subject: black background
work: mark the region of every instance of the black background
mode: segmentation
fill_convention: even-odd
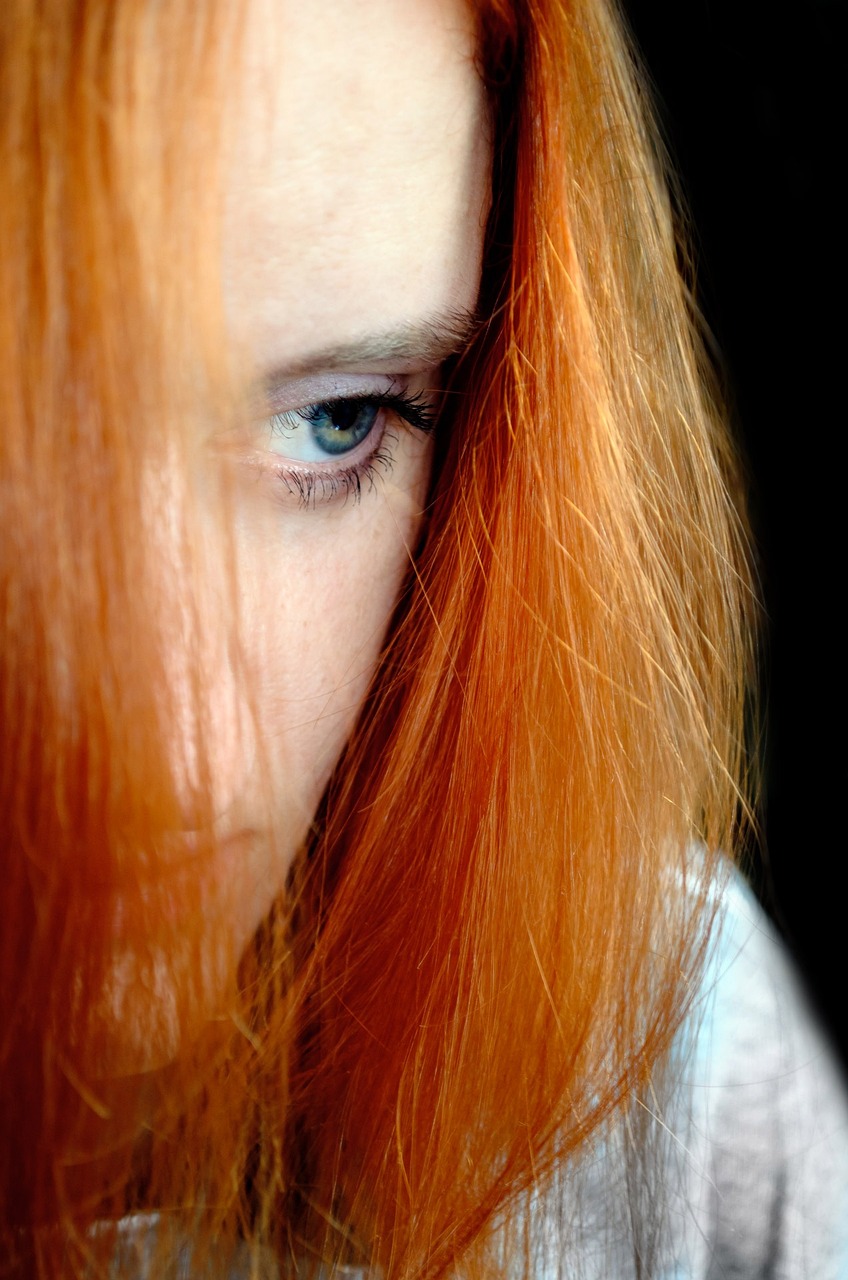
[[[694,219],[700,305],[721,349],[739,433],[751,472],[755,524],[768,622],[766,797],[764,812],[768,867],[762,890],[767,906],[785,934],[844,1063],[848,1066],[848,1012],[846,1008],[845,825],[842,808],[846,787],[843,708],[845,636],[841,528],[848,506],[845,482],[841,281],[837,280],[843,254],[844,214],[837,192],[845,159],[842,97],[848,48],[845,5],[839,0],[798,0],[794,6],[738,0],[625,0],[625,8],[654,87],[661,122]]]

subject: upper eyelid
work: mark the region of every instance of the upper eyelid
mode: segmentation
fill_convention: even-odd
[[[418,394],[439,394],[441,365],[410,373],[395,373],[347,374],[331,373],[265,384],[260,413],[293,411],[313,405],[347,399],[366,399],[371,396]]]
[[[348,378],[332,375],[325,378],[310,378],[288,383],[268,385],[265,390],[266,403],[273,406],[274,411],[296,410],[317,404],[331,402],[335,400],[360,398],[372,394],[380,394],[387,389],[392,380],[388,378]]]

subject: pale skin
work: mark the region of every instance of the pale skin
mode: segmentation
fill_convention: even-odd
[[[236,434],[236,447],[210,448],[211,465],[228,468],[234,528],[238,625],[258,714],[249,716],[229,657],[234,627],[225,610],[212,609],[202,642],[208,673],[211,766],[222,851],[208,870],[207,908],[230,934],[209,943],[236,957],[279,894],[359,711],[420,532],[430,479],[433,435],[428,426],[438,407],[441,364],[463,342],[466,323],[475,312],[490,191],[490,130],[485,92],[476,69],[474,19],[462,0],[251,0],[244,61],[234,98],[236,117],[226,190],[223,276],[229,333],[268,400]],[[173,739],[174,769],[189,773],[197,748],[189,728],[178,724]],[[380,396],[408,399],[414,408],[376,402]]]

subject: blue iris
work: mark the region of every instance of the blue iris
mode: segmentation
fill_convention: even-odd
[[[309,423],[312,438],[318,447],[328,454],[339,455],[353,450],[372,430],[380,409],[379,405],[366,400],[354,399],[342,399],[337,401],[318,403],[301,411],[302,415]]]

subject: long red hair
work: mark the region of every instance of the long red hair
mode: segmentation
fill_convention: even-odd
[[[496,182],[479,335],[450,376],[450,437],[440,461],[428,526],[370,696],[285,895],[240,963],[225,1018],[197,1034],[172,1065],[143,1079],[110,1070],[101,1004],[114,963],[108,892],[141,863],[153,877],[162,835],[184,821],[184,797],[168,766],[167,652],[173,625],[157,579],[146,571],[144,461],[193,447],[178,425],[197,413],[226,415],[215,164],[226,128],[223,87],[239,42],[238,6],[149,5],[143,0],[7,0],[0,16],[3,200],[0,204],[0,387],[2,814],[0,896],[0,1248],[49,1274],[115,1257],[118,1224],[132,1213],[157,1212],[156,1250],[190,1238],[199,1264],[229,1259],[238,1240],[288,1256],[364,1260],[394,1277],[495,1274],[508,1238],[513,1268],[525,1254],[523,1204],[646,1084],[684,1014],[706,940],[704,894],[718,849],[737,850],[749,810],[745,740],[753,603],[736,462],[717,406],[680,260],[662,161],[633,59],[609,0],[480,2],[480,56],[497,124]],[[208,927],[199,890],[182,954],[173,959],[189,1018],[200,932]],[[198,829],[212,809],[201,761],[194,791]],[[156,993],[156,973],[140,959],[125,980]],[[185,556],[200,554],[190,493],[185,513]],[[127,925],[143,958],[147,916]]]

